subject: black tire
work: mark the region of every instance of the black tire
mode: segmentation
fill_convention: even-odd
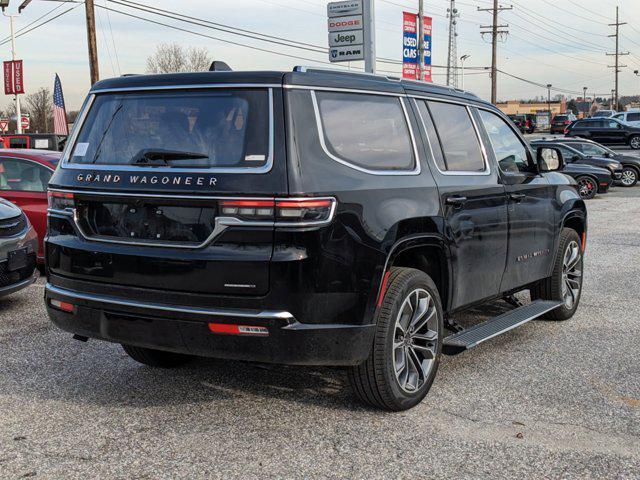
[[[566,302],[561,306],[549,312],[542,317],[551,320],[567,320],[573,316],[579,305],[582,290],[583,276],[583,258],[582,243],[580,238],[576,231],[568,228],[564,228],[561,233],[560,240],[554,264],[553,272],[551,276],[539,282],[535,287],[531,289],[531,297],[533,301],[539,299],[565,301],[565,292],[563,292],[563,285],[565,280],[563,267],[567,252],[571,245],[577,244],[579,258],[575,267],[580,271],[580,275],[577,280],[579,288],[577,293],[574,297],[573,303],[569,306]],[[573,280],[576,281],[574,276]]]
[[[632,135],[629,139],[629,145],[632,149],[636,149],[634,150],[640,149],[640,135]]]
[[[578,192],[581,198],[587,200],[592,199],[596,196],[598,188],[598,182],[593,178],[589,176],[580,176],[576,179]]]
[[[122,347],[127,354],[133,359],[140,363],[153,367],[164,368],[173,368],[183,365],[191,360],[192,356],[170,352],[123,344]]]
[[[627,187],[632,187],[636,185],[638,181],[638,170],[632,167],[627,166],[623,167],[623,172],[621,182],[622,186]]]
[[[386,292],[376,315],[376,329],[373,346],[368,359],[363,364],[349,368],[349,379],[356,396],[365,403],[377,408],[394,411],[406,410],[418,404],[427,394],[434,380],[440,360],[442,347],[443,315],[439,294],[434,282],[424,272],[409,268],[392,268],[388,279]],[[437,338],[429,341],[428,345],[433,351],[429,355],[433,357],[428,360],[412,356],[408,352],[409,347],[414,354],[412,339],[405,343],[404,332],[401,339],[396,337],[398,327],[396,321],[402,322],[401,310],[414,294],[419,295],[425,292],[428,296],[425,313],[421,318],[432,318],[427,324],[430,332],[437,332]],[[407,383],[402,387],[400,378],[405,370],[395,370],[399,359],[396,351],[400,349],[406,363],[407,380],[411,374],[411,365],[415,375],[423,381],[416,380],[411,392],[406,390]],[[411,337],[412,328],[407,328],[407,336]],[[411,315],[406,324],[410,325],[413,319]],[[422,367],[418,371],[417,362]],[[421,331],[418,327],[414,333]],[[427,335],[417,335],[423,338]]]

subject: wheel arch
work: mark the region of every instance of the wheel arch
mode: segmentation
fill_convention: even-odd
[[[417,236],[399,240],[391,249],[387,257],[382,277],[376,298],[378,302],[383,297],[387,287],[386,283],[391,267],[405,267],[418,269],[430,276],[438,289],[444,311],[448,310],[452,288],[452,274],[450,253],[443,238],[435,234],[423,236]]]

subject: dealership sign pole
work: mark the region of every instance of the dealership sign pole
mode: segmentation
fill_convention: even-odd
[[[365,60],[365,72],[375,73],[375,54],[374,7],[373,0],[353,0],[347,1],[332,2],[327,5],[328,27],[329,61],[334,62],[348,62],[356,60]]]
[[[424,60],[422,69],[419,60],[420,55],[418,43],[419,16],[413,13],[403,12],[403,69],[402,74],[403,78],[432,82],[431,57],[432,17],[423,17],[423,36]]]
[[[2,13],[10,19],[10,29],[12,53],[12,62],[4,62],[4,77],[5,95],[14,94],[16,109],[16,133],[20,134],[22,133],[20,100],[18,95],[24,92],[22,61],[17,61],[16,58],[15,45],[14,26],[13,22],[15,15],[9,15]]]

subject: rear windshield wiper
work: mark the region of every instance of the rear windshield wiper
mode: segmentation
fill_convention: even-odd
[[[209,155],[203,153],[171,150],[157,149],[142,149],[132,158],[132,164],[144,166],[172,166],[167,160],[175,161],[197,159],[208,159]]]

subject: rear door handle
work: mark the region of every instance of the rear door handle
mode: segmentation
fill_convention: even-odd
[[[509,198],[515,202],[519,203],[520,202],[526,197],[526,195],[521,193],[510,193],[509,196]]]
[[[466,202],[468,198],[463,196],[459,196],[455,196],[447,197],[445,201],[446,205],[451,205],[458,208],[462,207]]]

